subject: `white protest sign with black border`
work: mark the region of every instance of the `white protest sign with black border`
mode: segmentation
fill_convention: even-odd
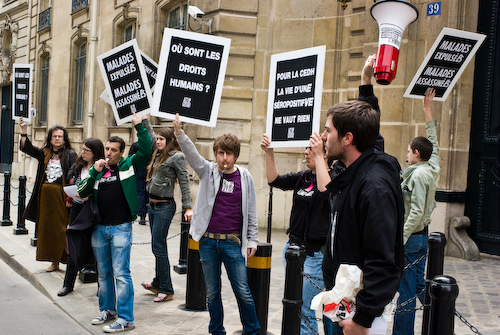
[[[148,56],[141,50],[141,55],[144,67],[147,77],[149,85],[151,92],[154,92],[154,88],[156,81],[158,66],[158,64]],[[111,105],[111,101],[107,90],[106,89],[101,93],[100,98],[102,99],[107,103]]]
[[[231,40],[227,38],[190,32],[174,29],[165,28],[160,56],[156,86],[153,98],[153,108],[151,115],[174,120],[175,114],[179,113],[181,121],[189,123],[212,127],[216,126],[217,118],[228,59]]]
[[[30,112],[32,101],[31,87],[33,71],[33,64],[13,64],[13,79],[12,102],[13,100],[12,109],[12,117],[14,120],[18,120],[22,117],[25,122],[31,122],[31,114]]]
[[[271,143],[269,147],[273,148],[282,147],[309,147],[309,138],[312,133],[319,130],[325,60],[326,46],[316,47],[272,55],[271,60],[267,112],[266,133],[270,136]]]
[[[139,48],[135,39],[133,39],[101,55],[97,58],[109,97],[109,101],[118,125],[132,121],[134,111],[138,116],[150,113],[152,97],[151,91]]]
[[[409,98],[423,99],[428,88],[434,88],[436,91],[435,101],[445,101],[460,76],[484,40],[486,35],[479,34],[445,27],[443,28],[427,55],[403,96]]]

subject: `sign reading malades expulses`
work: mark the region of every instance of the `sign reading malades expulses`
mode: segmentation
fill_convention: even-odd
[[[470,61],[482,43],[486,36],[485,35],[447,28],[443,29],[428,53],[405,93],[404,97],[423,99],[428,88],[434,88],[436,91],[435,101],[445,101],[451,90]]]
[[[13,100],[12,116],[14,120],[18,120],[21,116],[25,122],[30,122],[31,118],[30,110],[31,106],[31,85],[33,66],[32,64],[13,64],[13,95],[12,102]]]
[[[147,76],[148,82],[151,92],[153,92],[156,81],[157,76],[158,64],[149,57],[143,52],[141,50],[141,55],[144,67],[145,72]],[[109,95],[107,90],[106,89],[101,93],[100,98],[102,99],[107,103],[111,105],[111,103]]]
[[[294,51],[271,56],[271,61],[268,100],[266,133],[270,136],[271,142],[270,147],[293,147],[308,146],[310,135],[315,131],[319,131],[319,123],[322,93],[326,46],[320,46],[312,48]]]
[[[121,45],[102,55],[98,56],[98,61],[105,83],[107,92],[110,94],[110,104],[113,110],[117,124],[119,125],[132,120],[132,113],[137,113],[137,115],[143,115],[149,113],[151,105],[152,96],[142,59],[136,40],[135,39]]]
[[[215,127],[219,108],[231,40],[226,38],[165,28],[160,57],[156,86],[153,99],[153,109],[151,115],[171,119],[175,119],[175,114],[179,113],[181,121],[207,126]]]

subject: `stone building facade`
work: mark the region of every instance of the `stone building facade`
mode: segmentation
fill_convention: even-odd
[[[120,135],[130,145],[135,136],[130,124],[116,126],[111,107],[98,97],[106,89],[95,57],[131,38],[136,38],[140,49],[157,62],[160,53],[163,28],[167,26],[190,30],[226,37],[232,40],[217,124],[215,129],[185,124],[186,131],[205,158],[212,159],[211,143],[216,136],[228,132],[235,133],[242,141],[242,150],[237,163],[248,168],[254,177],[258,195],[259,223],[262,228],[267,227],[269,187],[266,182],[263,153],[259,145],[265,130],[270,58],[273,54],[326,44],[326,62],[323,86],[321,128],[328,108],[338,102],[357,98],[361,70],[368,55],[376,53],[378,44],[378,24],[370,15],[371,0],[352,0],[344,10],[341,3],[333,0],[188,0],[2,0],[0,11],[0,30],[1,48],[0,69],[2,90],[10,85],[12,62],[34,64],[33,106],[38,113],[27,132],[37,145],[42,145],[48,127],[57,124],[66,125],[77,152],[83,139],[94,136],[104,140],[111,135]],[[441,15],[426,16],[426,7],[429,1],[411,0],[421,13],[418,20],[406,28],[401,45],[397,76],[389,86],[374,85],[381,107],[381,133],[385,139],[385,150],[405,165],[407,142],[414,136],[425,135],[424,118],[420,100],[403,98],[403,94],[441,29],[445,27],[477,32],[479,0],[443,0]],[[438,136],[442,169],[439,189],[465,192],[467,181],[475,64],[472,60],[445,102],[433,102],[433,112],[439,123]],[[275,190],[273,198],[273,228],[288,228],[292,194]],[[464,215],[464,203],[440,203],[433,216],[433,231],[446,232],[450,217]],[[282,173],[302,170],[303,148],[276,150],[277,168]],[[33,181],[36,164],[20,153],[14,144],[13,175],[25,174]],[[187,15],[187,5],[195,5],[205,13],[201,24]],[[169,125],[169,121],[151,117],[154,127]],[[20,129],[16,125],[15,144]],[[196,182],[192,190],[196,195]]]

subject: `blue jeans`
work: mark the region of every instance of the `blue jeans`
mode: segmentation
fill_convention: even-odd
[[[132,225],[130,221],[119,225],[96,225],[91,238],[94,254],[97,261],[98,271],[99,290],[98,294],[100,310],[116,310],[119,318],[134,325],[133,305],[134,299],[134,292],[130,270],[130,256],[132,240]]]
[[[307,255],[303,266],[303,272],[312,277],[311,279],[315,285],[314,285],[307,279],[303,277],[303,283],[302,296],[303,304],[301,309],[301,313],[305,317],[301,319],[301,328],[300,335],[313,334],[318,334],[318,325],[315,319],[316,315],[314,310],[310,309],[311,302],[314,297],[321,292],[317,287],[321,288],[321,290],[324,290],[324,285],[322,268],[323,254],[321,251],[316,251],[313,256]],[[290,245],[290,242],[287,242],[283,250],[283,255],[282,259],[285,266],[285,272],[286,270],[286,262],[285,255],[286,251]]]
[[[425,287],[425,279],[424,275],[426,259],[423,260],[403,272],[398,291],[400,295],[397,302],[398,306],[403,303],[419,294],[420,301],[423,300],[424,294],[420,294]],[[428,238],[427,234],[423,235],[411,235],[404,246],[405,266],[410,264],[424,255],[426,255],[428,246],[427,242]],[[398,335],[413,335],[414,331],[415,311],[411,312],[397,313],[397,308],[394,318],[393,334]],[[416,298],[412,302],[405,305],[402,310],[414,309],[416,306]]]
[[[241,320],[244,330],[244,335],[256,335],[260,333],[260,328],[256,313],[254,301],[249,288],[247,277],[247,271],[244,258],[239,243],[233,240],[218,240],[202,237],[199,244],[199,250],[207,296],[208,307],[210,316],[209,333],[216,334],[226,334],[223,324],[223,309],[221,295],[221,264],[224,263],[232,288],[237,300]]]
[[[342,327],[339,326],[338,322],[334,322],[330,319],[328,317],[324,316],[323,319],[324,331],[325,335],[343,335],[343,331]]]
[[[176,203],[151,203],[148,211],[152,242],[152,251],[155,257],[155,277],[152,282],[153,287],[158,289],[160,293],[167,294],[174,294],[170,272],[170,267],[167,249],[167,238],[168,232],[171,222],[176,210]]]

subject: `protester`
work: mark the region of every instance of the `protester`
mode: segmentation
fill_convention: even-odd
[[[80,154],[73,165],[72,165],[68,174],[68,178],[71,185],[78,185],[79,182],[87,177],[90,169],[95,161],[104,158],[104,147],[100,139],[95,138],[89,138],[83,141]],[[82,249],[78,250],[73,250],[68,258],[65,277],[63,282],[63,286],[57,294],[59,296],[64,296],[73,291],[77,273],[80,269],[74,261],[81,257],[80,253],[84,253],[85,245],[81,245]],[[69,217],[69,225],[72,225],[84,206],[84,204],[88,199],[86,198],[82,199],[78,197],[72,200],[72,202]],[[90,247],[90,236],[93,229],[89,229],[84,232],[85,238],[83,243],[87,242]],[[87,259],[83,261],[89,260],[89,257],[83,257]],[[68,239],[71,239],[71,235],[68,235]],[[79,255],[74,255],[75,251]]]
[[[399,185],[399,165],[396,159],[375,148],[380,128],[380,116],[368,103],[360,101],[350,101],[336,104],[328,110],[325,130],[321,136],[317,132],[311,136],[310,144],[316,159],[317,188],[330,198],[331,212],[331,225],[327,239],[323,265],[325,288],[330,291],[334,286],[336,274],[341,264],[357,265],[362,271],[363,289],[356,295],[356,311],[353,318],[334,323],[324,316],[325,334],[367,334],[375,318],[380,316],[397,291],[403,265],[402,229],[404,209],[401,189]],[[326,142],[327,157],[338,161],[334,164],[331,176],[322,164],[322,141]]]
[[[138,153],[127,158],[123,158],[125,143],[123,139],[117,136],[109,137],[105,145],[105,159],[98,160],[90,170],[88,177],[79,183],[78,190],[80,197],[84,198],[92,195],[98,206],[101,221],[94,229],[92,236],[92,247],[98,264],[99,300],[100,314],[92,320],[92,324],[97,325],[119,316],[115,323],[102,327],[105,332],[117,332],[130,330],[135,328],[135,324],[133,312],[134,292],[130,271],[130,256],[132,240],[132,221],[136,218],[137,208],[137,193],[135,172],[147,165],[151,156],[151,146],[150,137],[141,121],[143,117],[137,116],[134,112],[132,121],[137,132],[139,147]]]
[[[403,273],[399,287],[398,305],[409,301],[403,308],[411,312],[396,313],[394,319],[393,335],[414,335],[415,312],[416,302],[415,295],[423,302],[423,295],[425,287],[425,258],[427,254],[428,226],[431,220],[431,213],[436,206],[435,195],[440,175],[437,134],[436,133],[437,121],[432,118],[431,103],[436,93],[435,89],[428,89],[423,100],[423,108],[426,121],[425,125],[427,137],[417,137],[409,141],[407,159],[409,166],[403,173],[401,187],[403,192],[405,213],[404,228],[403,234],[405,267],[410,264],[418,262],[407,268]]]
[[[276,187],[282,190],[293,190],[293,204],[290,217],[290,226],[287,231],[289,239],[283,250],[283,261],[286,265],[285,255],[286,251],[291,244],[305,246],[306,256],[303,266],[303,272],[310,278],[304,278],[302,291],[301,326],[300,334],[318,334],[315,311],[310,308],[312,298],[324,288],[324,283],[322,277],[322,263],[325,244],[329,226],[329,218],[330,210],[328,201],[319,194],[316,183],[316,167],[314,155],[309,147],[305,149],[305,163],[309,170],[279,175],[274,158],[274,150],[269,147],[271,143],[268,135],[264,133],[261,147],[265,152],[267,182],[272,187]],[[325,153],[322,164],[329,170],[329,166]]]
[[[174,293],[170,273],[170,265],[168,257],[167,242],[168,231],[173,217],[176,211],[176,204],[174,198],[174,187],[178,180],[182,195],[182,208],[185,212],[184,217],[187,222],[191,221],[192,213],[192,202],[185,157],[179,146],[171,128],[162,128],[156,136],[156,148],[153,154],[153,158],[147,168],[147,191],[149,195],[149,217],[152,241],[152,250],[155,257],[155,277],[151,283],[142,282],[142,286],[146,289],[153,291],[157,296],[153,302],[160,302],[172,300]]]
[[[209,332],[213,334],[226,334],[223,324],[223,311],[221,295],[221,264],[224,263],[234,293],[238,302],[240,317],[246,335],[260,334],[260,328],[256,313],[255,305],[248,284],[245,256],[251,257],[256,253],[258,228],[256,205],[256,195],[253,179],[248,170],[235,164],[240,152],[240,142],[234,134],[225,134],[218,137],[214,140],[213,147],[216,162],[209,162],[198,153],[194,145],[182,129],[178,113],[173,123],[176,138],[189,164],[199,176],[200,182],[197,198],[194,208],[190,231],[191,236],[195,241],[199,241],[199,251],[207,293],[208,307],[210,315]]]
[[[34,147],[27,136],[27,126],[21,116],[19,123],[21,129],[20,150],[38,160],[37,174],[31,198],[24,213],[23,218],[37,222],[37,243],[36,260],[41,261],[50,261],[51,265],[45,271],[50,272],[58,270],[60,262],[66,262],[67,254],[65,249],[66,243],[66,237],[65,233],[68,222],[68,210],[66,206],[66,196],[62,188],[70,182],[66,177],[72,164],[76,161],[76,154],[71,145],[67,131],[64,127],[57,125],[50,128],[43,148]]]

